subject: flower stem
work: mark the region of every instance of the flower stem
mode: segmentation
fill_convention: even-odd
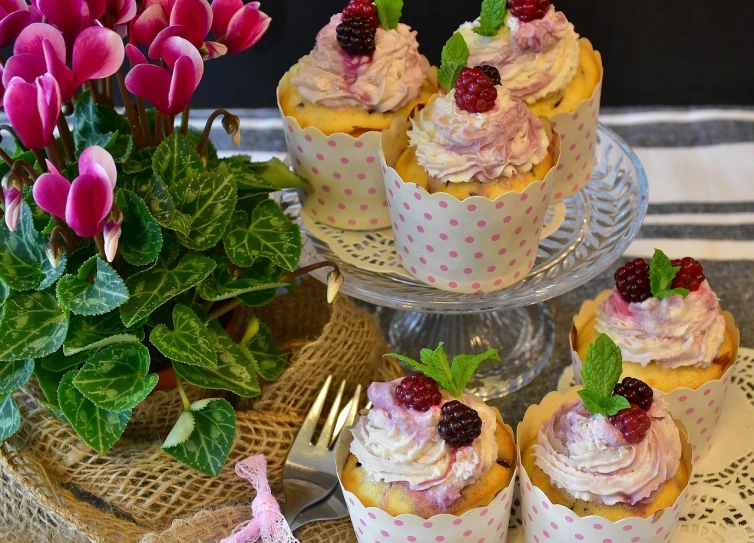
[[[239,306],[243,303],[240,299],[236,298],[222,305],[213,311],[208,314],[207,321],[214,319],[216,319],[224,315]]]
[[[183,135],[187,135],[189,127],[190,113],[191,105],[187,105],[182,114],[181,125],[181,131]]]
[[[159,111],[155,110],[155,137],[154,141],[155,145],[159,145],[162,141],[163,137],[163,124],[162,115]]]
[[[95,103],[101,103],[101,98],[97,86],[97,81],[93,80],[86,84],[89,89],[92,98]]]
[[[166,136],[168,136],[173,133],[174,130],[175,116],[171,115],[165,115],[164,117],[165,131]]]
[[[11,134],[14,139],[17,146],[25,151],[26,147],[23,145],[14,129],[10,125],[4,124],[0,124],[0,131],[5,131]]]
[[[38,175],[31,164],[27,161],[22,159],[16,159],[12,164],[11,171],[17,171],[21,168],[24,168],[32,180],[36,181]]]
[[[207,144],[211,133],[212,126],[216,118],[221,115],[233,115],[224,109],[218,109],[213,112],[208,118],[198,147],[197,146],[197,151],[200,156],[204,156],[206,149]]]
[[[184,407],[185,411],[189,411],[191,407],[191,403],[186,393],[182,383],[182,379],[176,375],[176,387],[182,400]]]
[[[80,240],[72,231],[68,226],[63,219],[53,216],[56,226],[53,231],[54,232],[57,230],[61,235],[66,243],[67,247],[71,244],[74,250],[78,247]],[[68,255],[73,251],[69,250]],[[65,232],[65,235],[62,233]]]
[[[65,151],[66,159],[69,163],[75,161],[74,144],[73,138],[65,116],[61,114],[58,121],[58,128],[64,151]]]
[[[135,109],[133,103],[125,85],[125,76],[121,67],[118,71],[116,75],[122,99],[125,107],[126,113],[137,148],[143,148],[145,141],[145,137],[143,133],[143,125],[140,125],[137,111]]]
[[[107,100],[107,104],[111,107],[114,107],[114,101],[113,86],[112,77],[104,78],[105,92]]]
[[[69,255],[75,250],[76,246],[71,238],[70,233],[65,227],[60,225],[56,225],[53,229],[50,237],[53,238],[58,235],[62,238],[66,245],[66,253]]]
[[[12,166],[14,161],[13,160],[7,153],[6,151],[0,148],[0,159],[1,157],[3,161],[5,161],[8,166]]]
[[[331,261],[322,261],[299,269],[293,272],[286,273],[280,277],[280,282],[288,283],[296,278],[321,268],[326,267],[332,267],[334,272],[340,273],[338,265]]]
[[[47,172],[47,166],[44,155],[40,149],[33,149],[32,151],[43,172]]]
[[[137,108],[139,120],[141,124],[142,132],[143,139],[146,146],[152,146],[153,142],[149,120],[146,110],[145,104],[143,99],[137,96]]]
[[[94,238],[96,244],[98,249],[99,254],[103,260],[107,261],[105,250],[103,234],[99,232]]]
[[[58,170],[61,171],[65,169],[65,163],[62,158],[61,154],[56,141],[53,139],[52,143],[45,148],[47,155],[49,159]]]

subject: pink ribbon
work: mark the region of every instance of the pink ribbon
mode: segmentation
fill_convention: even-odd
[[[248,458],[237,463],[235,468],[236,474],[248,480],[257,491],[257,495],[252,501],[251,506],[253,518],[238,525],[233,531],[230,536],[222,540],[221,543],[252,543],[260,540],[264,543],[300,543],[293,535],[285,519],[281,513],[279,505],[271,492],[267,478],[266,459],[262,454]]]

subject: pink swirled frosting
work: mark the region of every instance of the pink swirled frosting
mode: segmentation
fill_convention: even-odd
[[[459,108],[455,100],[455,89],[445,96],[439,96],[414,119],[408,134],[411,145],[416,147],[417,162],[432,176],[444,182],[465,182],[475,179],[485,182],[504,176],[509,177],[519,172],[525,172],[544,160],[548,153],[549,139],[540,119],[529,110],[523,102],[513,98],[505,88],[497,87],[498,96],[494,108],[484,113],[471,113]]]
[[[395,389],[402,379],[397,379],[391,382],[370,384],[368,395],[374,406],[367,414],[363,415],[351,430],[354,438],[351,445],[351,451],[375,482],[404,483],[413,491],[426,491],[425,498],[441,507],[449,505],[460,497],[461,490],[488,472],[497,459],[498,448],[495,436],[497,418],[494,411],[473,395],[464,395],[463,401],[478,412],[482,422],[482,434],[469,446],[453,449],[441,438],[437,429],[441,416],[440,405],[432,407],[427,413],[404,408],[395,401]],[[451,399],[445,392],[444,401]]]
[[[469,66],[486,64],[494,66],[499,70],[503,86],[509,89],[514,96],[530,103],[549,96],[564,89],[576,74],[579,63],[579,37],[563,13],[550,6],[546,14],[542,19],[524,22],[512,16],[507,17],[506,26],[501,29],[496,36],[487,37],[474,33],[473,29],[479,25],[478,21],[463,24],[459,30],[465,38],[470,50]]]
[[[418,51],[417,33],[404,24],[399,24],[396,30],[377,29],[375,53],[371,56],[350,56],[341,49],[336,37],[336,28],[342,20],[342,14],[335,14],[326,26],[318,33],[314,50],[299,61],[300,71],[290,81],[305,99],[313,103],[335,108],[355,106],[380,112],[396,111],[418,96],[430,64]]]
[[[627,303],[616,290],[597,309],[595,328],[598,332],[607,334],[621,349],[624,360],[647,366],[652,360],[668,368],[691,366],[702,368],[708,367],[714,360],[724,340],[726,326],[724,317],[721,313],[718,299],[705,280],[698,290],[691,292],[684,300],[679,294],[661,299],[652,297],[640,303]]]
[[[591,414],[579,400],[564,403],[539,430],[538,441],[534,448],[535,464],[547,474],[556,486],[565,490],[576,499],[613,505],[619,503],[633,504],[650,500],[663,483],[675,477],[680,465],[682,448],[679,432],[670,414],[668,406],[660,392],[655,391],[653,405],[648,413],[653,423],[642,441],[636,444],[629,444],[620,432],[604,416]]]

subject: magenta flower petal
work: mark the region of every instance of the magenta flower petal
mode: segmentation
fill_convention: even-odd
[[[136,42],[146,45],[152,44],[158,34],[169,25],[168,17],[161,4],[154,4],[150,6],[134,20],[131,26],[132,35]]]
[[[140,65],[141,64],[145,64],[148,62],[146,58],[142,52],[135,46],[131,44],[127,44],[125,48],[125,52],[132,66]]]
[[[18,11],[26,10],[28,7],[25,0],[0,0],[0,9],[4,10],[7,13]]]
[[[80,30],[82,21],[83,0],[36,0],[36,7],[48,21],[66,35],[74,35]]]
[[[8,47],[17,37],[23,29],[27,27],[32,21],[32,16],[30,12],[25,10],[10,12],[0,20],[0,47]]]
[[[58,83],[60,88],[61,98],[63,102],[70,100],[75,92],[74,78],[73,73],[63,60],[58,57],[50,41],[45,39],[43,44],[44,50],[44,61],[48,72],[55,78]]]
[[[190,102],[192,94],[196,89],[198,81],[193,62],[189,57],[183,56],[177,60],[174,67],[174,71],[169,92],[169,107],[167,111],[162,112],[170,115],[175,115],[183,111]]]
[[[34,23],[25,28],[20,34],[14,46],[14,55],[25,54],[32,54],[40,56],[44,56],[43,41],[49,40],[57,56],[65,62],[66,58],[66,47],[65,40],[61,32],[49,24],[43,23]]]
[[[40,175],[33,185],[32,193],[34,200],[39,207],[51,215],[64,219],[65,217],[66,204],[71,185],[71,183],[61,175],[58,172],[51,172]]]
[[[155,65],[144,64],[133,67],[126,77],[126,86],[129,91],[137,96],[149,101],[162,113],[166,113],[168,109],[168,95],[171,84],[171,75],[167,70]]]
[[[47,140],[46,146],[54,141],[53,136],[59,117],[62,103],[62,99],[59,85],[53,76],[49,74],[45,74],[36,80],[37,92],[37,107],[42,123],[43,133]]]
[[[3,74],[3,85],[8,86],[14,77],[19,77],[28,83],[33,83],[35,79],[47,72],[47,68],[44,57],[31,54],[21,54],[11,56],[7,61]]]
[[[73,73],[76,87],[89,80],[106,78],[116,73],[122,64],[125,56],[125,50],[122,40],[118,34],[112,30],[100,27],[92,27],[86,29],[79,34],[75,41],[73,49]]]
[[[65,215],[66,223],[81,237],[92,237],[102,232],[104,225],[104,219],[110,211],[113,201],[113,191],[107,179],[101,177],[89,175],[80,175],[71,185],[66,204]]]
[[[226,33],[231,19],[238,11],[242,9],[244,5],[242,0],[213,0],[211,7],[213,12],[213,18],[212,29],[215,35],[218,39],[222,38]]]
[[[170,26],[179,25],[186,27],[189,31],[189,35],[185,36],[195,47],[200,48],[212,28],[213,14],[210,4],[205,0],[177,0],[174,5],[170,17]]]
[[[88,7],[90,16],[95,19],[99,19],[105,14],[107,7],[106,0],[85,0]]]
[[[137,7],[136,0],[108,0],[108,4],[114,15],[115,24],[125,24],[131,21],[137,15]]]
[[[192,92],[196,89],[204,73],[204,63],[198,50],[187,40],[177,36],[168,38],[163,45],[161,53],[161,57],[166,63],[170,70],[175,70],[175,65],[179,58],[188,57],[192,62],[194,66],[195,80],[192,84]]]
[[[79,158],[78,166],[80,175],[92,175],[104,177],[110,184],[112,189],[116,188],[117,172],[115,163],[110,153],[100,146],[90,146],[83,150]]]
[[[159,32],[149,46],[148,53],[149,58],[155,59],[160,59],[162,48],[166,40],[172,37],[181,37],[185,39],[188,39],[190,32],[188,28],[178,25],[170,26]]]
[[[13,187],[14,188],[7,189],[3,188],[2,191],[5,208],[5,222],[10,231],[14,231],[18,225],[23,201],[23,192],[21,189]]]
[[[228,48],[224,44],[217,42],[212,41],[208,41],[204,44],[207,51],[206,55],[208,59],[218,58],[228,53]]]
[[[260,40],[267,30],[271,22],[271,18],[251,4],[248,4],[235,14],[231,20],[224,41],[230,53],[237,53],[243,51],[253,46]]]
[[[2,107],[5,93],[5,85],[2,81],[2,79],[4,75],[4,69],[1,64],[0,67],[0,107]]]
[[[4,107],[9,118],[23,144],[29,149],[40,149],[50,144],[53,139],[53,132],[60,113],[61,99],[59,85],[51,74],[46,74],[36,79],[34,83],[29,83],[18,77],[11,79],[7,87],[4,99]]]

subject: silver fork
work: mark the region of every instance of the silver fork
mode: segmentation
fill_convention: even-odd
[[[335,454],[332,449],[333,437],[337,417],[339,413],[346,382],[342,381],[327,418],[316,443],[311,442],[325,403],[332,380],[332,376],[328,376],[314,403],[309,411],[288,455],[283,471],[283,483],[286,500],[284,516],[290,525],[302,510],[328,497],[338,484],[336,471]],[[352,425],[356,416],[361,387],[357,386],[351,408],[344,422],[345,427]]]

